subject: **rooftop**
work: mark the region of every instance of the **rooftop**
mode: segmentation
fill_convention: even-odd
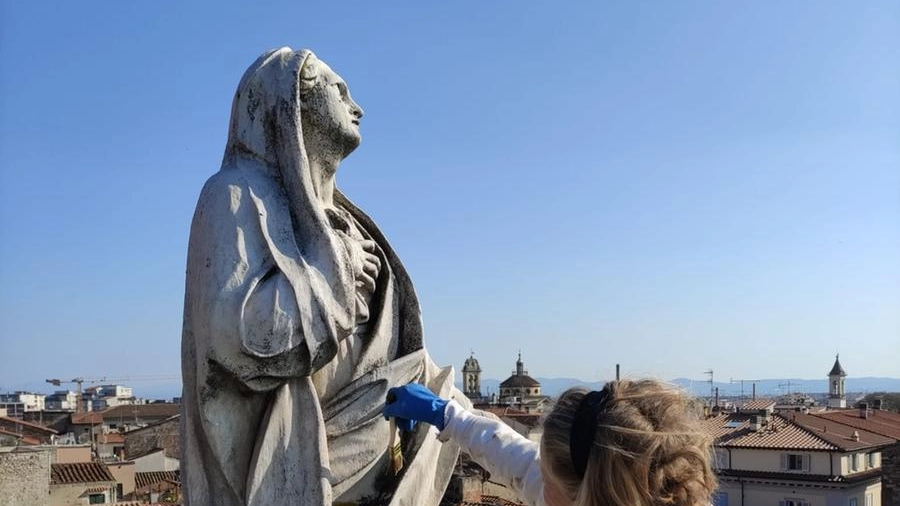
[[[884,446],[895,443],[896,439],[891,438],[812,415],[794,413],[788,416],[774,415],[767,416],[767,422],[758,430],[754,430],[751,426],[753,415],[737,413],[735,414],[722,414],[705,419],[701,422],[706,431],[714,437],[717,446],[736,448],[785,449],[831,451],[847,451]]]
[[[866,417],[862,416],[860,410],[856,409],[847,409],[845,410],[830,410],[812,414],[813,416],[838,422],[853,427],[884,436],[900,440],[900,413],[896,413],[882,410],[873,410],[869,411]]]
[[[776,404],[775,400],[769,399],[758,399],[747,402],[740,408],[745,411],[750,411],[757,410],[755,411],[766,410],[772,410]]]
[[[41,425],[29,422],[27,422],[14,418],[0,416],[0,427],[10,427],[26,429],[36,432],[44,434],[48,436],[58,434],[57,431]]]
[[[51,464],[51,485],[105,482],[115,482],[115,479],[104,464],[96,462],[91,462],[87,463],[75,463]]]
[[[873,469],[865,472],[848,475],[820,475],[814,474],[743,470],[727,469],[722,469],[717,471],[718,476],[732,476],[744,478],[753,478],[761,480],[782,480],[812,482],[851,483],[856,483],[876,478],[881,476],[882,469]]]
[[[156,471],[154,472],[139,472],[135,473],[135,487],[140,489],[149,485],[166,482],[178,485],[180,482],[180,476],[179,471]]]
[[[121,405],[107,409],[101,413],[104,420],[122,420],[129,421],[138,418],[157,418],[161,419],[171,417],[180,413],[181,407],[179,404],[167,403],[155,403],[151,404]]]

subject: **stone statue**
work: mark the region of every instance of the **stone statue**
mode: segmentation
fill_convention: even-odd
[[[282,48],[265,53],[244,73],[233,101],[228,142],[221,168],[204,186],[193,218],[188,253],[182,351],[183,373],[182,478],[186,506],[381,504],[438,505],[459,453],[455,444],[441,444],[425,425],[402,437],[405,466],[395,475],[387,451],[392,429],[380,414],[388,388],[412,382],[423,383],[438,394],[465,402],[465,397],[452,386],[452,368],[437,368],[423,347],[421,318],[416,296],[408,274],[376,225],[335,187],[337,165],[359,145],[362,109],[353,101],[343,80],[310,51]]]

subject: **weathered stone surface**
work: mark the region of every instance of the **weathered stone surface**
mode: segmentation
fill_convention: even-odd
[[[50,491],[50,471],[51,451],[47,449],[36,451],[7,451],[11,448],[0,450],[0,504],[9,505],[32,505],[39,506],[48,504]]]
[[[376,224],[335,188],[335,175],[341,161],[359,145],[362,109],[353,101],[343,80],[311,52],[281,48],[262,55],[244,74],[234,98],[228,143],[221,170],[210,178],[201,193],[192,225],[188,256],[183,343],[182,479],[186,505],[330,505],[334,503],[436,505],[445,489],[459,449],[453,444],[440,444],[425,424],[403,440],[407,465],[399,475],[390,474],[386,452],[390,426],[380,414],[388,388],[414,381],[426,384],[438,394],[468,402],[452,385],[452,368],[437,368],[424,349],[418,301],[407,273]]]

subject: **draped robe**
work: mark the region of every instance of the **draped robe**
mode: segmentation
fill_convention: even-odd
[[[182,355],[184,385],[182,424],[182,482],[187,506],[240,506],[360,504],[438,505],[458,455],[458,446],[440,443],[425,424],[403,440],[407,464],[397,477],[388,471],[389,424],[380,416],[387,389],[413,381],[423,383],[440,395],[467,401],[452,385],[453,369],[436,367],[424,349],[418,301],[405,269],[375,224],[336,189],[333,209],[322,209],[314,193],[302,137],[297,80],[308,52],[284,48],[264,54],[245,72],[234,101],[228,146],[221,170],[209,179],[201,192],[191,229],[187,266]],[[359,269],[351,245],[362,240],[374,240],[381,263],[374,293],[361,297],[356,277]]]

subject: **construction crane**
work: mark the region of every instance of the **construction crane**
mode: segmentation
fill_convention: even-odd
[[[51,379],[46,379],[45,381],[55,386],[60,386],[64,383],[74,383],[77,385],[76,390],[77,399],[75,413],[79,414],[84,412],[82,398],[84,382],[94,383],[113,382],[153,381],[158,381],[180,379],[180,376],[170,375],[157,375],[155,376],[137,376],[116,378],[112,377],[91,378],[77,377],[70,380],[62,380],[57,378]]]

